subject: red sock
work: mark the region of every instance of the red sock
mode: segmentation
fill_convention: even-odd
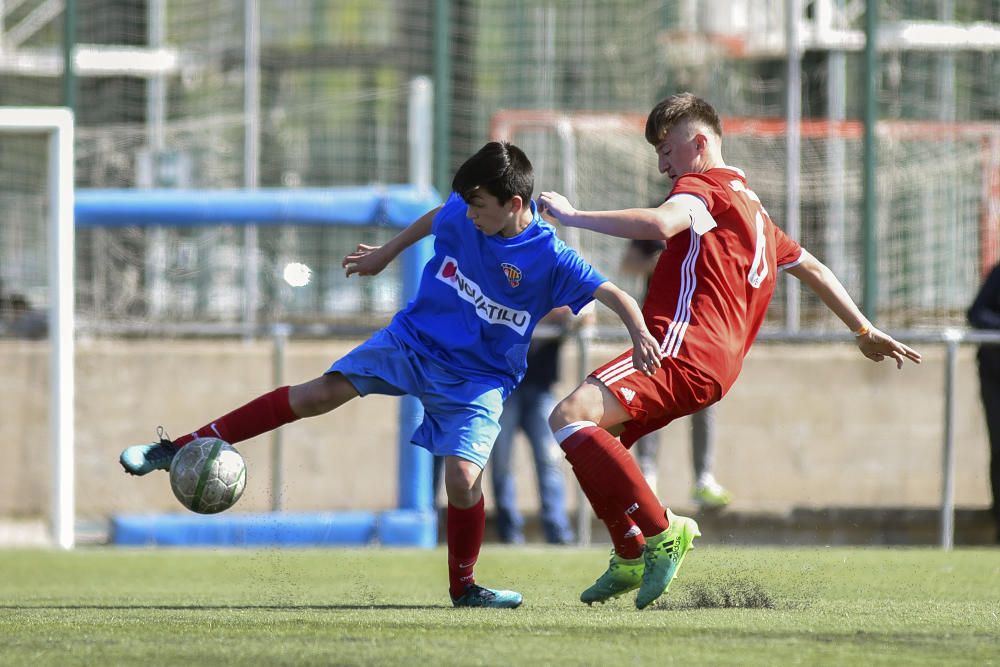
[[[289,386],[283,386],[263,395],[198,429],[173,441],[180,448],[198,437],[217,437],[231,444],[235,444],[297,420],[299,417],[293,412],[289,403]]]
[[[449,588],[452,597],[457,598],[464,594],[466,586],[475,582],[473,571],[483,541],[485,522],[484,500],[482,496],[478,504],[466,509],[460,509],[449,503],[447,513],[447,529]]]
[[[610,511],[627,515],[639,528],[644,536],[649,537],[667,530],[668,524],[663,507],[645,480],[635,459],[623,445],[607,431],[595,426],[579,429],[560,444],[579,479],[583,479],[596,496],[607,499]]]
[[[589,482],[577,475],[578,480],[596,515],[605,525],[608,531],[616,553],[619,557],[627,559],[635,559],[641,557],[645,541],[641,532],[633,521],[625,514],[617,510],[613,503],[607,499],[600,496]]]

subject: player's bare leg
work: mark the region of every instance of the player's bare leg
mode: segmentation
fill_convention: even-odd
[[[467,607],[515,608],[521,604],[523,596],[513,591],[489,589],[476,584],[473,571],[482,545],[485,525],[484,501],[482,491],[482,469],[476,463],[454,456],[446,456],[444,466],[445,487],[448,498],[447,521],[447,535],[450,594],[455,607]]]
[[[604,384],[591,377],[589,377],[568,396],[557,404],[550,416],[549,423],[553,433],[574,422],[587,421],[616,434],[621,431],[621,425],[632,419],[630,415]]]
[[[357,390],[344,375],[338,372],[325,374],[307,382],[290,387],[288,398],[289,405],[294,413],[300,418],[316,416],[333,410],[359,395]]]

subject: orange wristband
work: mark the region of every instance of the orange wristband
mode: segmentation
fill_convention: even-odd
[[[870,327],[867,325],[863,325],[859,330],[853,331],[854,337],[861,337],[866,335],[870,333]]]

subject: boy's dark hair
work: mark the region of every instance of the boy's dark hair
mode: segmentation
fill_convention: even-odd
[[[645,130],[645,137],[648,143],[655,146],[661,142],[674,126],[683,121],[690,120],[702,123],[707,126],[720,138],[722,137],[721,121],[716,111],[707,101],[690,93],[679,93],[660,101],[648,115]]]
[[[525,153],[516,146],[505,141],[494,141],[486,144],[474,155],[464,162],[455,174],[452,184],[452,190],[468,201],[475,189],[481,188],[496,198],[500,204],[505,204],[518,194],[526,204],[531,199],[533,191],[533,168]]]

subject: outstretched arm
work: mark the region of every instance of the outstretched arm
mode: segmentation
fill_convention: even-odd
[[[652,375],[660,365],[661,352],[659,344],[648,330],[641,312],[635,300],[611,282],[607,281],[600,285],[594,293],[594,298],[614,311],[626,326],[633,343],[633,366],[647,375]]]
[[[380,272],[404,250],[431,233],[434,218],[440,210],[440,206],[425,214],[400,232],[382,246],[370,246],[363,244],[358,244],[356,250],[345,257],[342,262],[342,266],[345,270],[345,274],[348,278],[353,274],[364,276],[376,275]]]
[[[669,201],[656,208],[637,208],[608,211],[581,211],[572,206],[566,198],[557,192],[542,192],[538,199],[538,209],[543,218],[551,222],[557,222],[565,226],[582,228],[617,237],[635,239],[657,239],[666,240],[688,228],[692,222],[692,213],[687,205],[674,201]]]
[[[786,270],[804,283],[855,333],[856,342],[863,355],[875,361],[881,361],[887,356],[896,360],[897,367],[901,369],[905,358],[919,364],[922,356],[917,352],[874,327],[861,312],[842,284],[828,267],[803,249],[803,260],[797,265]]]

